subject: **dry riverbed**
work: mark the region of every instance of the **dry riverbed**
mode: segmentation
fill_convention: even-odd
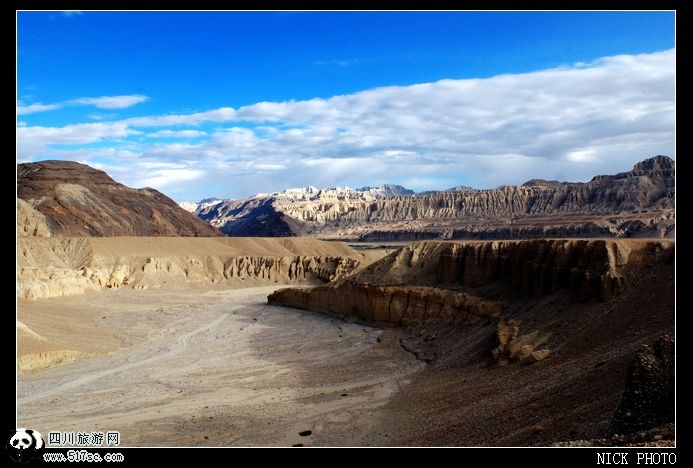
[[[374,408],[385,406],[414,373],[426,366],[400,347],[397,331],[377,329],[310,312],[267,305],[266,298],[277,286],[215,291],[144,291],[122,290],[37,301],[19,301],[19,357],[26,367],[18,374],[18,425],[42,431],[120,431],[123,446],[233,446],[350,445],[359,443],[358,428],[366,430],[376,424]]]

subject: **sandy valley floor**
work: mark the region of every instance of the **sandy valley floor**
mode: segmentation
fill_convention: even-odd
[[[272,445],[349,445],[355,438],[354,428],[373,429],[372,409],[386,404],[423,364],[399,346],[397,331],[371,328],[309,312],[266,305],[266,296],[277,287],[254,288],[201,292],[192,290],[181,292],[116,290],[93,294],[40,301],[19,301],[20,357],[64,348],[60,343],[69,343],[78,359],[74,362],[41,370],[23,371],[18,376],[18,425],[42,431],[120,431],[124,446]],[[313,431],[310,436],[299,436],[301,431]]]

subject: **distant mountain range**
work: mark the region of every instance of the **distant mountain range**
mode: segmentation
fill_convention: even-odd
[[[354,189],[347,187],[324,188],[320,189],[316,187],[312,186],[288,189],[280,192],[264,193],[258,193],[248,199],[257,199],[276,198],[307,201],[314,200],[339,199],[362,200],[373,200],[379,198],[402,196],[411,196],[415,194],[414,190],[407,189],[399,185],[386,184],[378,187],[372,187],[368,186]],[[187,211],[192,212],[204,209],[222,202],[232,200],[224,200],[216,198],[206,198],[196,203],[187,201],[178,204]]]
[[[440,191],[414,192],[398,185],[386,185],[379,187],[317,189],[312,186],[271,193],[261,193],[244,200],[207,199],[196,204],[186,203],[182,205],[229,236],[277,236],[312,235],[360,240],[409,240],[421,238],[503,238],[555,236],[588,236],[673,235],[673,225],[675,162],[667,156],[657,156],[636,164],[632,170],[610,176],[597,176],[587,183],[562,182],[533,179],[520,186],[503,186],[496,189],[478,190],[463,185]],[[641,211],[651,213],[646,216],[629,216]]]
[[[291,236],[304,235],[359,241],[406,241],[431,238],[454,239],[462,238],[489,239],[552,237],[673,237],[675,230],[675,161],[665,156],[656,156],[636,164],[631,171],[595,177],[584,184],[533,179],[520,186],[505,186],[495,189],[481,190],[460,186],[446,190],[417,193],[398,185],[357,188],[317,188],[312,186],[271,193],[261,193],[243,200],[204,199],[197,203],[177,203],[152,188],[132,189],[116,182],[104,172],[76,162],[48,161],[18,165],[18,235],[51,236],[217,236],[221,233],[231,236]]]

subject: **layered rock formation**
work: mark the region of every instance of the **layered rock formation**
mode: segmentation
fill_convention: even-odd
[[[222,201],[196,210],[196,214],[229,235],[254,235],[253,228],[263,235],[270,235],[271,229],[277,229],[280,235],[312,235],[374,241],[393,240],[412,240],[426,238],[519,238],[548,236],[593,237],[597,236],[624,237],[643,235],[650,237],[667,237],[673,228],[675,162],[666,156],[656,156],[635,165],[631,171],[609,176],[597,176],[587,183],[561,183],[553,181],[533,180],[519,186],[507,186],[489,190],[462,189],[427,193],[413,196],[372,197],[338,194],[332,191],[301,192],[301,197],[294,194],[261,194],[251,199]]]
[[[387,326],[398,325],[409,327],[495,323],[496,346],[488,351],[494,362],[501,365],[517,361],[532,363],[543,360],[551,354],[551,349],[545,345],[553,333],[541,328],[528,329],[520,320],[510,318],[511,304],[524,297],[535,305],[542,297],[557,294],[577,303],[588,301],[610,301],[628,287],[628,278],[639,274],[634,272],[654,264],[674,266],[674,242],[668,241],[603,240],[548,240],[488,242],[452,242],[426,241],[408,245],[356,273],[312,289],[290,288],[276,291],[267,298],[269,303],[305,309]]]
[[[477,218],[476,222],[468,221],[464,224],[452,219],[432,222],[417,221],[390,223],[375,223],[364,226],[342,229],[338,238],[352,238],[365,242],[395,242],[430,239],[500,240],[505,239],[577,238],[602,237],[627,238],[675,238],[675,209],[662,210],[630,212],[608,215],[577,213],[549,215],[531,215],[502,219]]]
[[[559,441],[595,441],[613,437],[616,420],[638,433],[637,444],[645,445],[661,442],[662,437],[673,438],[673,430],[647,429],[669,421],[673,390],[673,347],[670,341],[657,341],[657,337],[674,332],[674,241],[663,240],[610,239],[606,240],[569,240],[565,239],[492,242],[424,241],[409,245],[354,274],[314,288],[287,288],[269,295],[268,302],[336,315],[350,321],[375,322],[394,329],[402,347],[427,364],[425,372],[400,390],[398,397],[386,407],[385,423],[409,429],[411,435],[392,441],[375,433],[376,443],[399,445],[545,445]],[[659,343],[649,348],[641,345]]]
[[[17,168],[17,197],[23,201],[18,201],[18,231],[19,235],[56,236],[221,236],[216,229],[178,206],[175,202],[152,188],[132,189],[116,182],[104,172],[79,163],[67,161],[43,161],[43,162],[19,164]]]
[[[466,321],[471,315],[499,322],[504,305],[497,294],[489,294],[483,289],[498,286],[537,297],[568,289],[580,302],[594,297],[605,302],[624,289],[624,277],[622,273],[634,251],[637,257],[648,256],[655,262],[673,262],[673,243],[662,241],[571,240],[538,240],[533,241],[476,242],[422,242],[411,244],[374,263],[362,271],[327,285],[308,290],[286,289],[275,292],[267,299],[272,303],[362,319],[371,322],[387,322],[405,325],[415,325],[427,321]]]
[[[479,319],[498,320],[505,305],[504,301],[488,300],[469,294],[438,288],[407,286],[375,286],[360,284],[350,280],[344,280],[332,285],[310,289],[282,289],[270,295],[267,300],[273,304],[282,305],[363,320],[370,323],[414,326],[428,321],[456,323]]]
[[[32,205],[21,199],[17,199],[16,214],[17,212],[17,234],[19,237],[24,236],[51,237],[51,231],[48,225],[48,222],[43,214],[33,208]]]
[[[220,284],[230,287],[255,284],[296,283],[314,283],[327,282],[346,275],[366,265],[379,254],[371,252],[357,253],[343,244],[306,239],[231,239],[225,238],[207,239],[173,238],[54,238],[46,239],[25,237],[18,240],[18,296],[29,300],[76,294],[108,288],[130,287],[136,289],[158,288],[173,285],[180,287]]]

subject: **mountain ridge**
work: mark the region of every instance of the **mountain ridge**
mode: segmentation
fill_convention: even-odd
[[[562,182],[533,179],[520,186],[504,186],[494,189],[472,189],[461,186],[461,190],[433,191],[410,195],[372,196],[367,192],[309,187],[272,194],[259,194],[246,200],[224,200],[196,209],[195,214],[228,235],[310,235],[359,240],[412,240],[424,238],[500,238],[540,237],[547,235],[565,235],[576,237],[649,235],[660,237],[671,235],[673,227],[675,184],[675,162],[666,156],[659,155],[637,163],[632,170],[611,175],[597,175],[588,182]],[[530,230],[513,228],[533,219]],[[555,229],[538,218],[551,216]],[[638,212],[659,213],[655,216],[628,216]],[[397,239],[389,238],[388,232],[401,232]],[[277,234],[268,227],[277,225]],[[381,236],[373,234],[381,231],[385,233]],[[558,215],[566,219],[555,219]]]
[[[172,199],[152,188],[133,189],[117,182],[104,172],[84,164],[68,161],[47,160],[47,161],[17,164],[17,188],[18,206],[18,231],[20,235],[105,237],[114,236],[179,236],[204,237],[221,235],[216,229],[180,207]]]

